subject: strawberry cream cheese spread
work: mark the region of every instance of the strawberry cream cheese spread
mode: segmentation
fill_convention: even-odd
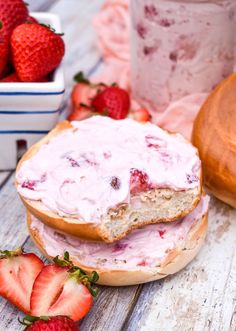
[[[62,255],[66,251],[70,252],[71,256],[77,257],[80,262],[86,266],[119,269],[139,269],[143,267],[155,267],[161,264],[167,255],[169,251],[184,244],[188,234],[194,224],[199,221],[207,213],[209,202],[209,196],[204,196],[196,208],[189,214],[181,220],[169,223],[164,223],[152,225],[148,225],[141,229],[135,230],[125,238],[115,243],[110,244],[89,242],[83,241],[75,237],[61,233],[47,226],[32,216],[31,228],[37,230],[42,241],[47,254],[51,256]]]
[[[61,131],[58,135],[51,138],[48,144],[44,144],[34,156],[23,162],[17,174],[18,191],[25,198],[32,200],[38,200],[42,202],[42,208],[53,211],[62,216],[68,216],[88,222],[99,222],[102,215],[106,214],[110,207],[114,207],[123,202],[129,203],[132,195],[155,188],[169,188],[175,190],[185,190],[195,188],[200,185],[200,170],[201,166],[196,149],[179,134],[171,135],[151,123],[141,124],[131,119],[119,120],[113,120],[107,117],[94,116],[86,120],[77,122],[71,122],[72,128]]]
[[[234,45],[235,23],[234,19],[236,2],[231,0],[213,0],[209,1],[201,0],[131,0],[132,36],[131,84],[134,98],[148,109],[163,112],[170,103],[192,93],[209,92],[223,79],[233,71],[234,61]]]

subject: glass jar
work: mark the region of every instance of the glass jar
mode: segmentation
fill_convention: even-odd
[[[233,71],[234,61],[234,36],[236,32],[234,21],[236,0],[131,0],[132,38],[131,82],[133,93],[138,102],[149,109],[158,112],[163,112],[170,102],[177,100],[188,94],[211,91],[219,82]]]

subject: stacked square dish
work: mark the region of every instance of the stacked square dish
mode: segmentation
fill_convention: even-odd
[[[0,95],[1,99],[0,110],[0,170],[15,169],[17,161],[17,147],[20,142],[24,142],[28,148],[35,143],[51,130],[58,121],[60,113],[60,109],[64,94],[65,86],[63,69],[61,64],[54,73],[51,81],[42,83],[36,82],[5,82],[0,84]],[[58,16],[50,13],[31,13],[31,15],[39,21],[54,28],[57,32],[61,33],[61,24]]]
[[[32,239],[48,258],[68,251],[73,262],[88,272],[95,270],[100,274],[99,283],[107,285],[128,285],[142,283],[162,278],[179,270],[192,260],[201,247],[206,233],[209,198],[202,193],[201,170],[201,163],[196,149],[179,134],[171,134],[150,123],[141,124],[129,119],[114,120],[99,115],[80,122],[62,122],[43,139],[29,149],[18,165],[16,176],[17,189],[26,207],[28,226]]]

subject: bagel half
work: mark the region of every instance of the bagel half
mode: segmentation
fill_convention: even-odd
[[[192,142],[198,149],[203,165],[204,183],[211,193],[221,200],[234,207],[236,207],[236,134],[235,126],[236,118],[236,72],[227,78],[220,84],[217,87],[209,97],[202,107],[195,120],[192,135]]]
[[[97,119],[90,119],[82,122],[85,124],[69,123],[67,120],[61,123],[44,138],[28,150],[19,163],[17,167],[16,180],[16,185],[21,198],[28,211],[47,225],[66,233],[88,240],[111,242],[118,240],[124,237],[133,230],[148,224],[174,221],[188,214],[196,207],[200,200],[202,187],[201,170],[201,164],[197,154],[197,150],[179,135],[170,134],[151,124],[139,124],[131,120],[115,121],[108,118],[104,118],[96,116]],[[178,151],[172,151],[173,155],[177,152],[181,157],[181,153],[187,153],[188,157],[188,161],[186,161],[186,170],[191,162],[191,171],[195,171],[195,175],[196,184],[185,184],[187,189],[175,189],[166,187],[162,188],[152,188],[130,195],[129,201],[121,201],[102,214],[99,220],[90,219],[85,221],[79,214],[70,214],[48,208],[43,202],[41,198],[31,198],[30,194],[39,193],[32,190],[28,190],[29,196],[25,195],[22,188],[22,170],[26,166],[27,170],[24,171],[24,176],[31,180],[30,174],[33,168],[37,166],[37,161],[31,168],[27,165],[35,156],[40,155],[42,149],[47,147],[53,139],[62,139],[67,133],[76,132],[85,126],[87,121],[93,124],[93,121],[98,121],[98,127],[106,127],[115,123],[128,121],[138,130],[145,125],[150,126],[152,131],[156,130],[158,134],[163,136],[167,139],[173,140],[173,144],[178,141]],[[62,152],[66,153],[71,147],[66,145]],[[180,170],[185,167],[185,163],[181,162]],[[109,139],[103,141],[104,144],[109,143]],[[180,173],[175,173],[177,179]],[[166,157],[164,152],[162,157]],[[42,162],[39,158],[38,163]],[[194,159],[193,163],[190,159]],[[172,161],[177,163],[180,161]]]
[[[150,225],[146,226],[142,229],[138,229],[123,240],[112,244],[85,242],[75,237],[58,232],[53,229],[48,227],[28,213],[27,216],[27,221],[30,234],[33,241],[45,256],[50,259],[57,255],[63,256],[64,251],[68,251],[72,260],[75,265],[80,267],[90,274],[95,270],[99,273],[99,284],[113,286],[121,286],[139,284],[160,279],[177,272],[186,266],[196,255],[200,249],[206,235],[208,214],[208,207],[209,197],[204,197],[195,210],[183,219],[170,224]],[[122,249],[128,249],[126,260],[121,259],[123,253]],[[147,254],[143,257],[143,250],[146,246]],[[174,233],[174,242],[168,242]],[[118,248],[118,257],[113,247]],[[144,240],[146,244],[142,242],[138,243],[138,240]],[[107,254],[107,260],[104,259],[104,254]],[[93,252],[94,247],[90,245],[96,245]]]

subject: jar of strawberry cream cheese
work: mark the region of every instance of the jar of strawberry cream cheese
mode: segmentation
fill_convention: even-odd
[[[131,63],[132,89],[135,98],[138,102],[152,111],[163,112],[170,102],[177,100],[188,94],[202,92],[209,92],[223,79],[233,71],[234,61],[234,35],[236,34],[235,19],[236,0],[131,0],[132,36],[132,59]]]

